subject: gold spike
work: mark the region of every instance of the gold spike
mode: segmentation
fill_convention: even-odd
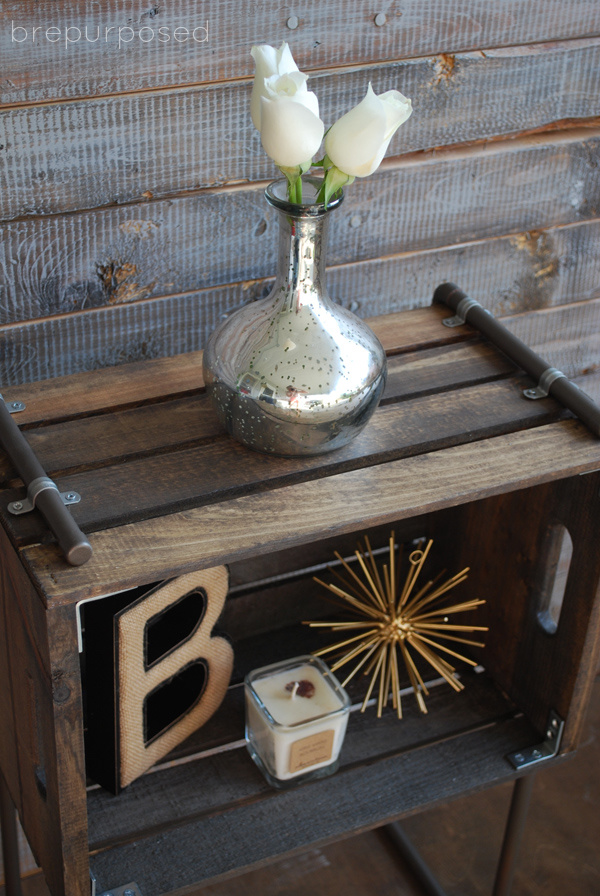
[[[433,592],[429,593],[417,604],[416,597],[404,607],[406,612],[414,613],[422,607],[438,599],[442,595],[467,579],[467,575],[464,570],[463,572],[445,582]]]
[[[485,603],[485,600],[476,600],[458,604],[444,608],[443,615],[445,616],[451,613],[464,612],[473,609]],[[441,615],[441,610],[437,610],[415,616],[411,616],[409,621],[414,622]]]
[[[362,652],[368,649],[368,648],[372,642],[371,640],[368,641],[362,641],[358,646],[354,648],[338,660],[335,663],[332,667],[332,671],[335,671],[343,665],[352,660]],[[376,637],[374,640],[377,644],[380,639]]]
[[[336,552],[335,555],[342,564],[346,570],[359,586],[360,590],[366,595],[371,603],[373,602],[374,596],[360,579],[359,577],[346,561],[342,558],[340,554]],[[379,606],[377,600],[375,605]]]
[[[398,555],[396,559],[396,578],[394,584],[394,592],[397,597],[400,593],[400,578],[402,565],[403,546],[401,542],[398,546]]]
[[[405,644],[400,641],[400,645],[410,681],[420,709],[422,713],[426,714],[427,710],[422,691],[427,695],[427,690],[420,676]]]
[[[385,655],[386,645],[384,644],[381,648],[377,659],[375,671],[373,675],[361,708],[361,712],[365,711],[368,702],[371,696],[377,677],[379,669],[384,660]]]
[[[389,591],[390,597],[390,601],[393,611],[395,606],[394,597],[394,587],[396,578],[395,571],[395,534],[392,530],[389,540],[389,559],[390,581],[390,587]]]
[[[438,638],[442,638],[442,639],[465,644],[469,646],[473,646],[475,647],[482,648],[486,645],[481,642],[477,642],[472,640],[446,634],[442,634],[435,630],[431,631],[428,628],[427,633],[429,634],[433,634]],[[423,633],[420,627],[414,625],[413,631],[416,635],[422,637]]]
[[[398,719],[402,719],[402,707],[400,689],[400,681],[398,665],[397,647],[394,643],[392,655],[393,667],[392,681],[393,685],[394,705],[396,709]],[[414,693],[418,694],[417,689]]]
[[[339,574],[333,569],[328,567],[328,569],[332,574],[336,576],[337,580],[344,586],[342,590],[349,594],[361,603],[365,603],[365,597],[346,577]],[[314,581],[317,581],[316,577],[312,577]]]
[[[385,595],[387,598],[387,608],[391,618],[395,617],[395,604],[392,593],[391,580],[387,564],[383,564],[383,576],[385,584]]]
[[[377,588],[380,594],[384,593],[383,587],[375,559],[373,554],[368,536],[365,536],[365,542],[367,549],[369,558],[374,576],[377,584]]]
[[[440,644],[425,637],[419,633],[415,633],[415,637],[421,639],[419,640],[434,647],[474,667],[479,664],[475,661],[470,659]]]
[[[420,686],[421,691],[427,696],[430,694],[424,682],[404,641],[402,640],[400,644],[401,649],[407,670],[415,676]]]
[[[388,649],[389,645],[386,642],[383,653],[384,659],[380,672],[378,703],[377,715],[379,719],[382,715],[385,697],[385,702],[387,705],[387,694],[389,693],[388,680],[388,672],[389,668],[387,660],[388,660]]]
[[[343,622],[309,621],[303,621],[302,625],[307,625],[314,628],[321,627],[328,627],[334,630],[342,630],[356,628],[367,628],[373,625],[372,621],[364,622],[355,621]]]
[[[412,576],[409,572],[400,600],[399,609],[405,604],[409,597],[413,587],[420,573],[432,545],[433,541],[430,539],[424,551],[413,551],[408,560],[413,565]],[[416,554],[421,554],[418,560],[410,559]]]
[[[347,677],[342,683],[342,687],[346,687],[349,682],[358,672],[362,667],[368,660],[380,644],[380,640],[375,640],[375,641],[364,657],[360,660]]]
[[[412,599],[408,605],[413,606],[421,597],[425,596],[429,589],[442,577],[446,570],[442,570],[432,579],[429,580],[417,593]]]
[[[355,553],[360,565],[372,591],[371,592],[377,603],[382,610],[385,611],[385,604],[383,600],[383,595],[380,595],[371,577],[366,565],[363,555],[356,551]]]
[[[360,609],[369,615],[376,617],[380,615],[375,608],[358,599],[352,597],[351,595],[334,585],[328,584],[315,577],[315,581],[323,586],[338,596],[342,597],[352,605]]]
[[[332,651],[339,650],[357,641],[364,641],[364,639],[370,635],[379,632],[376,628],[369,631],[361,633],[353,637],[335,643],[326,647],[320,648],[314,652],[317,655],[323,655],[324,653],[328,653]]]
[[[417,624],[419,628],[428,629],[444,630],[465,631],[473,632],[478,631],[489,631],[489,626],[477,626],[439,623],[431,622],[429,623],[419,623]],[[440,615],[444,618],[446,615],[446,610],[441,610]],[[372,623],[364,623],[368,625]]]
[[[460,691],[463,687],[461,683],[456,679],[454,674],[455,670],[439,658],[431,651],[427,649],[424,645],[409,637],[409,642],[417,651],[423,655],[434,668],[456,691]]]

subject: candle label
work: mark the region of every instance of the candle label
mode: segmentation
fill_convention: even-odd
[[[326,730],[295,741],[290,747],[289,773],[293,774],[318,764],[330,761],[332,757],[335,730]]]

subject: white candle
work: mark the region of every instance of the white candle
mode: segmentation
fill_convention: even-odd
[[[284,782],[296,783],[294,779],[321,776],[335,770],[346,729],[349,709],[348,696],[322,661],[315,657],[305,656],[253,671],[246,679],[246,739],[251,754],[270,782],[277,786],[285,786]]]

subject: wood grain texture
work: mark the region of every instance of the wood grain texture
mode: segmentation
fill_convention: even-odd
[[[574,303],[567,305],[551,314],[545,309],[504,318],[503,324],[522,340],[549,359],[553,365],[566,372],[578,370],[583,374],[597,372],[600,366],[600,300],[595,300],[588,303]]]
[[[486,649],[473,651],[502,690],[506,691],[539,730],[545,730],[552,709],[566,722],[562,750],[574,749],[581,731],[584,711],[595,675],[600,623],[597,600],[600,571],[600,557],[595,547],[598,541],[599,476],[595,473],[489,499],[478,506],[464,506],[457,511],[455,525],[458,535],[454,553],[458,567],[472,566],[463,591],[465,598],[486,598],[487,602],[476,615],[478,624],[488,625],[493,635],[486,639]],[[540,624],[539,617],[543,602],[545,578],[548,574],[548,545],[552,530],[558,521],[567,528],[573,540],[573,554],[557,630],[552,635]],[[487,551],[481,547],[491,531],[495,550]]]
[[[43,379],[18,390],[27,407],[19,418],[19,425],[55,421],[75,416],[82,416],[108,410],[199,391],[204,385],[202,374],[202,352],[190,352],[183,355],[122,364],[97,371],[91,370],[72,375],[50,379]],[[473,338],[476,334],[468,325],[459,332],[440,325],[447,312],[442,306],[431,306],[404,312],[401,319],[394,315],[381,315],[368,321],[389,354],[395,354],[459,343]],[[3,393],[6,400],[17,397],[8,389]]]
[[[402,254],[328,269],[329,292],[360,316],[369,318],[370,324],[385,340],[391,312],[430,304],[434,288],[443,281],[455,282],[505,322],[519,337],[571,377],[592,372],[600,363],[600,305],[597,298],[600,278],[600,221],[468,243],[444,249]],[[23,397],[29,408],[18,420],[52,419],[69,412],[60,396],[68,386],[63,376],[86,370],[89,384],[85,406],[91,410],[102,405],[104,388],[115,390],[109,402],[126,403],[146,380],[145,372],[161,366],[172,385],[164,387],[172,393],[194,390],[201,385],[199,351],[221,317],[253,295],[267,291],[270,281],[257,281],[246,291],[243,283],[187,294],[143,301],[0,328],[0,383],[6,397]],[[148,376],[148,390],[158,381]],[[179,356],[177,362],[169,363],[169,356]],[[36,387],[23,385],[38,380]],[[419,318],[425,327],[426,313]]]
[[[73,601],[204,567],[305,543],[324,535],[347,532],[418,515],[596,468],[600,462],[600,443],[576,421],[564,422],[404,459],[381,466],[346,473],[196,509],[187,510],[156,520],[147,520],[90,535],[94,556],[82,569],[68,568],[53,546],[32,546],[21,553],[52,604]]]
[[[254,282],[273,275],[278,213],[268,208],[261,188],[254,188],[204,192],[186,197],[66,216],[16,221],[0,229],[0,269],[5,279],[0,301],[0,324],[104,306],[119,305],[152,296],[161,296],[235,283],[228,310],[243,297],[247,299],[263,294],[265,284]],[[410,251],[427,250],[489,237],[526,233],[598,218],[600,207],[599,132],[575,131],[444,152],[394,163],[349,188],[342,211],[332,214],[328,258],[332,266]],[[209,326],[215,324],[225,308],[216,308],[208,294],[203,315]],[[157,336],[150,328],[137,338],[151,357]],[[170,329],[179,329],[180,321],[174,316]]]
[[[152,896],[179,889],[196,881],[213,878],[238,870],[240,865],[255,866],[277,854],[292,854],[308,845],[338,839],[342,833],[354,833],[410,813],[425,805],[434,805],[461,793],[476,790],[481,783],[489,784],[512,779],[514,774],[504,758],[504,753],[530,742],[534,730],[523,719],[426,746],[402,756],[392,755],[372,764],[349,768],[319,783],[318,796],[311,785],[275,795],[275,799],[259,800],[249,806],[233,804],[229,812],[208,818],[200,817],[181,827],[120,844],[113,849],[92,855],[91,864],[103,886],[116,882],[119,868],[127,867],[145,893]],[[246,758],[228,754],[232,768],[231,777],[240,777],[239,763]],[[213,849],[198,851],[198,845],[209,833]],[[277,836],[273,838],[273,814],[277,811]],[[233,824],[238,833],[236,839],[230,836]]]
[[[83,741],[81,696],[74,613],[61,610],[46,616],[41,602],[27,578],[3,530],[0,534],[0,548],[2,552],[2,586],[3,620],[6,631],[8,679],[3,681],[3,688],[11,688],[13,709],[11,719],[4,719],[2,743],[3,772],[13,772],[7,781],[30,844],[38,862],[42,864],[50,887],[57,893],[64,892],[78,896],[89,896],[89,882],[86,851],[86,811],[84,793]],[[13,739],[13,751],[7,745]]]
[[[33,8],[15,0],[7,0],[0,11],[0,50],[4,63],[1,98],[4,103],[35,102],[250,77],[254,73],[249,51],[252,43],[270,43],[279,46],[283,38],[288,40],[300,69],[307,71],[423,55],[572,38],[600,33],[600,15],[594,0],[571,0],[567,13],[561,0],[546,0],[543,9],[525,0],[506,0],[495,6],[483,0],[464,0],[458,13],[455,4],[446,0],[411,0],[387,5],[385,26],[375,26],[376,9],[346,0],[306,0],[296,12],[300,26],[293,31],[285,27],[292,8],[282,7],[274,0],[244,8],[242,16],[238,2],[225,0],[213,8],[209,4],[189,7],[170,0],[155,6],[143,3],[131,4],[118,0],[108,10],[92,8],[82,0],[39,0]],[[208,22],[209,40],[202,43],[151,40],[148,31],[141,42],[137,36],[141,27],[167,28],[204,26]],[[31,29],[36,26],[46,28],[53,25],[63,28],[63,40],[55,44],[41,38],[43,32],[38,30],[34,44]],[[64,28],[88,26],[88,40],[76,41],[77,32],[72,32],[73,43],[65,50]],[[133,26],[137,38],[118,49],[118,26]],[[12,23],[28,30],[26,40],[22,31],[12,37]],[[107,39],[104,28],[117,26]],[[102,39],[92,44],[99,27]]]
[[[89,840],[91,852],[97,852],[122,839],[131,841],[144,836],[149,827],[169,829],[175,816],[180,823],[199,816],[218,815],[225,813],[234,791],[238,804],[278,797],[255,770],[244,747],[239,748],[244,736],[243,699],[240,711],[222,721],[229,729],[223,740],[222,749],[191,762],[158,769],[135,782],[120,794],[118,819],[114,817],[115,799],[103,789],[89,789],[88,804],[90,817]],[[354,709],[350,714],[348,734],[341,754],[341,769],[347,769],[363,765],[377,756],[405,755],[432,741],[456,737],[466,730],[487,725],[514,715],[514,706],[494,688],[492,680],[486,675],[467,673],[464,677],[465,689],[457,696],[443,686],[431,689],[430,713],[423,717],[413,700],[405,701],[406,714],[400,725],[393,712],[386,712],[374,727],[371,706],[365,714]],[[222,773],[228,765],[236,767],[237,775]],[[260,658],[254,657],[254,664],[260,663]],[[242,688],[232,688],[237,695]],[[164,798],[169,792],[170,800]]]
[[[86,534],[130,522],[208,504],[264,490],[290,487],[293,483],[342,473],[466,442],[545,424],[564,416],[563,409],[551,400],[547,402],[526,402],[521,391],[530,381],[511,379],[453,391],[427,394],[378,408],[364,433],[347,446],[323,456],[292,458],[277,458],[249,451],[224,434],[212,441],[199,440],[189,448],[184,444],[167,453],[170,446],[161,432],[177,427],[170,424],[170,408],[161,408],[149,430],[145,451],[118,452],[127,424],[119,420],[105,419],[104,465],[86,470],[96,459],[93,449],[84,446],[95,438],[84,424],[72,428],[72,438],[81,451],[79,463],[68,450],[64,460],[77,463],[75,470],[55,473],[54,466],[66,462],[53,451],[54,464],[45,460],[48,473],[54,477],[60,491],[74,491],[85,497],[80,504],[72,506],[70,513]],[[48,529],[37,513],[16,518],[4,511],[7,501],[22,499],[22,488],[2,494],[2,520],[18,545],[50,540]],[[66,439],[59,426],[55,441]],[[160,443],[152,448],[152,437]]]
[[[580,476],[575,482],[562,484],[551,519],[559,519],[567,528],[573,540],[573,553],[557,630],[554,637],[549,638],[539,625],[526,627],[520,644],[518,665],[523,671],[519,681],[520,695],[535,688],[545,691],[547,704],[552,704],[567,721],[564,733],[564,750],[573,749],[579,741],[596,671],[600,633],[600,555],[596,548],[600,539],[600,474]],[[524,696],[519,702],[535,725],[541,728],[548,722],[542,715],[543,698],[536,702]],[[546,532],[541,528],[537,556],[541,561]],[[582,657],[579,663],[573,660],[578,656]]]
[[[27,439],[46,471],[52,475],[80,470],[146,456],[161,455],[167,465],[166,452],[203,444],[223,436],[224,432],[206,395],[202,393],[188,397],[162,401],[85,418],[80,416],[73,420],[52,424],[46,417],[41,428],[27,431]],[[388,362],[388,376],[382,401],[383,405],[464,386],[487,382],[516,373],[512,363],[498,354],[492,347],[475,341],[392,356]],[[0,457],[0,486],[15,477],[15,471],[5,455]],[[527,410],[534,418],[537,413]]]
[[[0,220],[142,202],[148,197],[158,199],[192,190],[270,179],[279,173],[262,148],[249,114],[250,85],[230,84],[155,93],[138,93],[104,99],[12,109],[0,113],[0,131],[5,139],[1,160]],[[560,45],[538,46],[495,54],[482,52],[453,56],[451,66],[443,67],[435,57],[344,72],[319,74],[311,77],[311,87],[318,94],[320,114],[327,127],[363,98],[369,81],[377,94],[396,86],[413,101],[415,112],[390,144],[389,156],[538,130],[560,121],[591,118],[600,115],[600,39],[588,39]]]

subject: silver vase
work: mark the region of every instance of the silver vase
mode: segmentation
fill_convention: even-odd
[[[225,320],[212,334],[204,351],[204,375],[207,391],[222,422],[231,436],[252,449],[278,455],[312,455],[336,449],[348,443],[362,430],[378,404],[385,384],[386,356],[378,339],[365,323],[328,297],[325,285],[326,241],[329,215],[342,203],[342,195],[329,202],[328,207],[315,201],[321,180],[303,177],[303,204],[291,204],[287,198],[287,182],[283,179],[270,184],[265,193],[268,202],[279,211],[279,251],[276,281],[268,297],[244,306]]]

